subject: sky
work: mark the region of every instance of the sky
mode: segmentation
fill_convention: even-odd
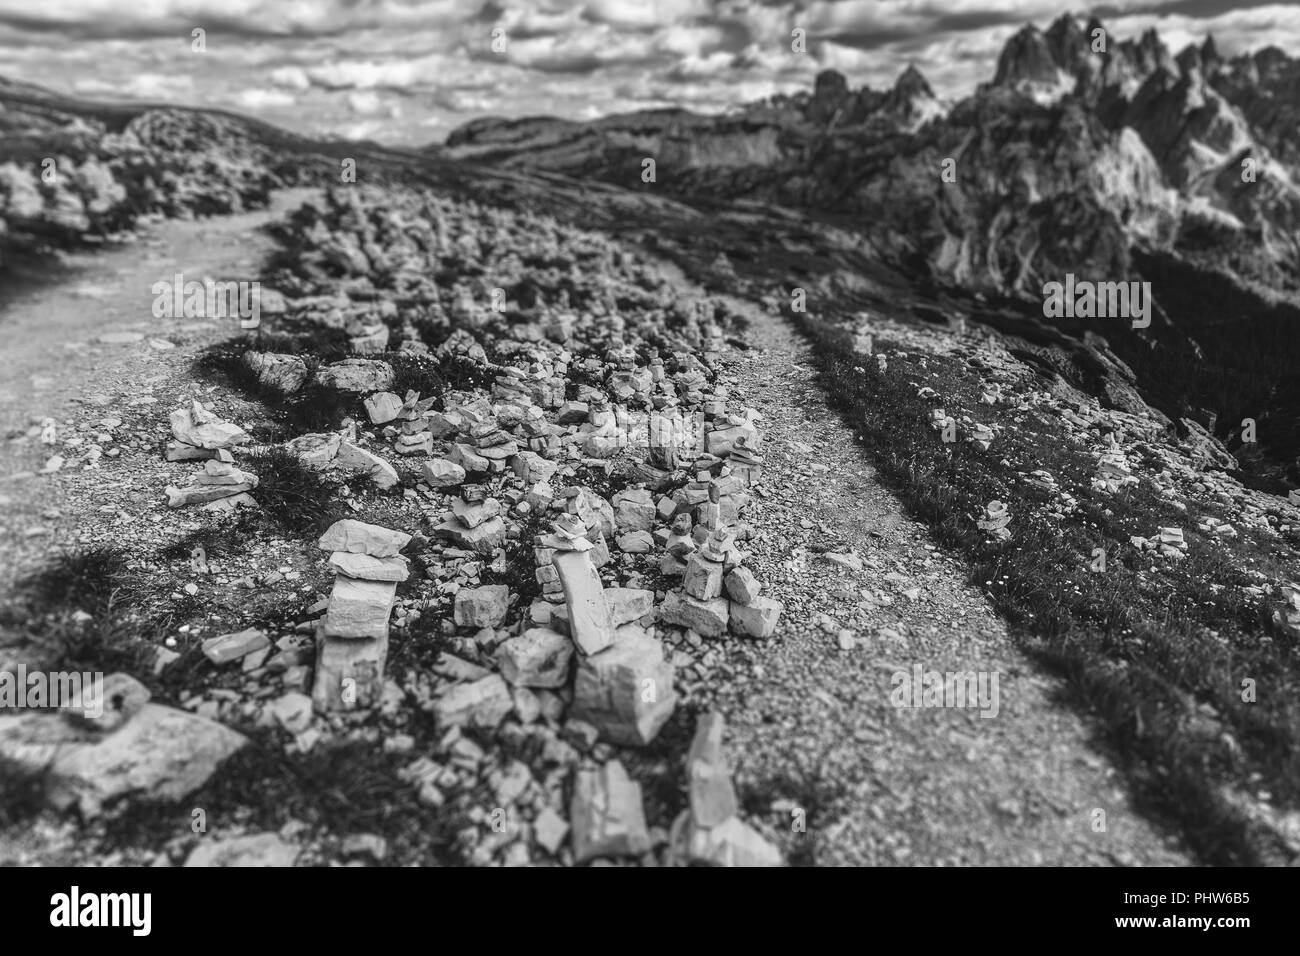
[[[853,85],[888,86],[910,63],[922,71],[941,97],[959,98],[991,78],[1003,42],[1028,22],[1044,28],[1066,9],[1056,0],[42,0],[0,0],[0,75],[95,99],[123,99],[222,108],[242,112],[306,134],[414,145],[440,141],[455,127],[478,117],[548,114],[577,120],[666,105],[713,113],[772,94],[810,89],[816,72],[834,67]],[[1094,14],[1120,39],[1155,26],[1174,52],[1212,32],[1222,54],[1232,55],[1271,45],[1300,54],[1300,4],[1241,0],[1113,0],[1072,10],[1081,17]],[[790,49],[796,28],[806,37],[806,53]]]

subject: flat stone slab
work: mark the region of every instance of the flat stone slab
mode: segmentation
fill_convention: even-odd
[[[570,631],[575,642],[586,655],[594,654],[612,645],[614,640],[614,628],[604,596],[603,587],[595,568],[586,552],[560,551],[553,556],[553,563],[564,591]]]
[[[202,652],[214,664],[221,665],[241,659],[250,654],[270,646],[270,642],[265,633],[256,628],[249,628],[242,631],[229,633],[204,640],[202,646]]]
[[[341,441],[338,451],[333,460],[333,465],[341,470],[354,474],[368,476],[380,489],[387,489],[396,485],[400,479],[394,467],[384,459],[368,451],[346,441]]]
[[[343,519],[331,525],[318,541],[318,547],[326,551],[339,551],[364,554],[379,558],[396,556],[411,541],[411,535],[352,519]]]
[[[325,637],[357,639],[362,638],[383,638],[387,636],[390,617],[396,589],[396,582],[363,580],[340,575],[335,579],[323,625]]]
[[[47,769],[46,800],[61,810],[76,805],[85,817],[98,816],[108,803],[131,794],[164,801],[178,801],[205,784],[220,764],[246,744],[245,737],[217,722],[188,712],[148,702],[117,730],[102,735],[67,721],[62,714],[45,711],[28,711],[13,717],[0,717],[0,756],[34,773]]]
[[[370,581],[389,582],[404,582],[409,576],[409,567],[407,559],[400,555],[382,558],[343,551],[334,551],[328,561],[342,574],[350,578]]]

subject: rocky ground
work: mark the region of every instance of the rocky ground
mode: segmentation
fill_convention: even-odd
[[[818,356],[773,306],[704,292],[673,267],[594,233],[427,193],[348,191],[280,194],[268,213],[159,224],[137,244],[87,260],[75,281],[15,302],[6,318],[23,344],[7,362],[6,525],[4,666],[109,671],[110,708],[93,722],[34,712],[1,719],[0,858],[22,863],[347,864],[1186,864],[1197,856],[1136,809],[1115,755],[994,612],[1000,584],[977,585],[964,558],[908,515],[814,369]],[[1204,477],[1214,444],[1137,467],[1089,432],[1086,402],[1075,412],[1097,480],[1123,488],[1131,477],[1244,507],[1270,542],[1289,532],[1289,512]],[[217,322],[149,318],[150,286],[173,273],[264,279],[275,306],[255,334]],[[889,335],[926,363],[965,349],[1012,396],[1025,375],[963,336],[864,318],[855,333]],[[993,706],[897,706],[895,684],[914,670],[997,676]],[[1028,517],[1018,498],[960,519],[999,542]],[[1013,426],[957,417],[961,440],[987,449]],[[1188,546],[1176,529],[1154,527],[1137,547],[1167,558]],[[913,368],[866,344],[859,361],[899,377]],[[1282,556],[1259,572],[1254,598],[1271,608]],[[278,253],[257,226],[295,210]],[[1219,540],[1224,510],[1186,538]],[[917,447],[948,421],[927,411]],[[1158,443],[1136,420],[1121,438]],[[1246,801],[1285,831],[1257,791]],[[957,382],[934,375],[933,404]]]

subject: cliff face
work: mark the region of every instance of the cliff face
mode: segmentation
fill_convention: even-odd
[[[684,197],[756,200],[851,217],[883,249],[940,280],[988,291],[1034,293],[1045,277],[1088,270],[1117,280],[1130,276],[1129,249],[1136,244],[1190,258],[1197,264],[1276,289],[1300,290],[1300,188],[1300,63],[1273,49],[1224,62],[1211,40],[1174,56],[1153,30],[1128,41],[1105,36],[1105,51],[1095,50],[1099,21],[1084,24],[1066,15],[1044,31],[1028,26],[1010,38],[999,59],[994,79],[951,108],[938,100],[920,71],[910,66],[890,90],[853,89],[840,73],[819,74],[811,93],[752,104],[724,117],[701,117],[680,110],[638,113],[582,124],[551,120],[480,122],[456,131],[446,144],[449,155],[638,186],[643,158],[657,159],[656,187]]]

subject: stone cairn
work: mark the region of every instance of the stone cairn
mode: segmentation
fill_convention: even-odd
[[[502,515],[502,506],[500,500],[488,496],[484,485],[466,484],[461,487],[459,497],[453,501],[450,515],[435,528],[435,535],[439,538],[451,541],[459,547],[490,557],[506,540],[506,528]]]
[[[202,504],[206,510],[231,510],[240,505],[257,505],[249,492],[259,484],[256,475],[235,468],[232,449],[247,443],[250,436],[239,427],[221,419],[195,399],[170,413],[170,422],[173,440],[168,442],[165,455],[168,461],[203,460],[203,464],[184,488],[169,484],[165,489],[168,507],[177,508],[193,504]]]
[[[329,561],[337,572],[325,615],[318,630],[315,680],[312,697],[316,709],[323,712],[375,706],[381,697],[388,647],[389,625],[397,584],[407,578],[409,572],[407,561],[399,552],[412,540],[409,534],[346,518],[333,524],[318,541],[320,549],[331,552]]]
[[[760,595],[761,585],[743,564],[743,555],[735,544],[738,532],[747,536],[749,529],[740,523],[740,514],[750,500],[745,490],[759,478],[761,460],[754,450],[759,437],[755,425],[741,416],[715,417],[715,427],[706,436],[706,455],[696,462],[698,478],[661,503],[658,514],[671,521],[670,528],[659,534],[659,542],[667,552],[661,560],[661,571],[668,576],[682,576],[682,589],[670,592],[659,612],[661,621],[695,631],[703,637],[719,637],[729,632],[761,639],[772,637],[784,607],[780,601]]]

